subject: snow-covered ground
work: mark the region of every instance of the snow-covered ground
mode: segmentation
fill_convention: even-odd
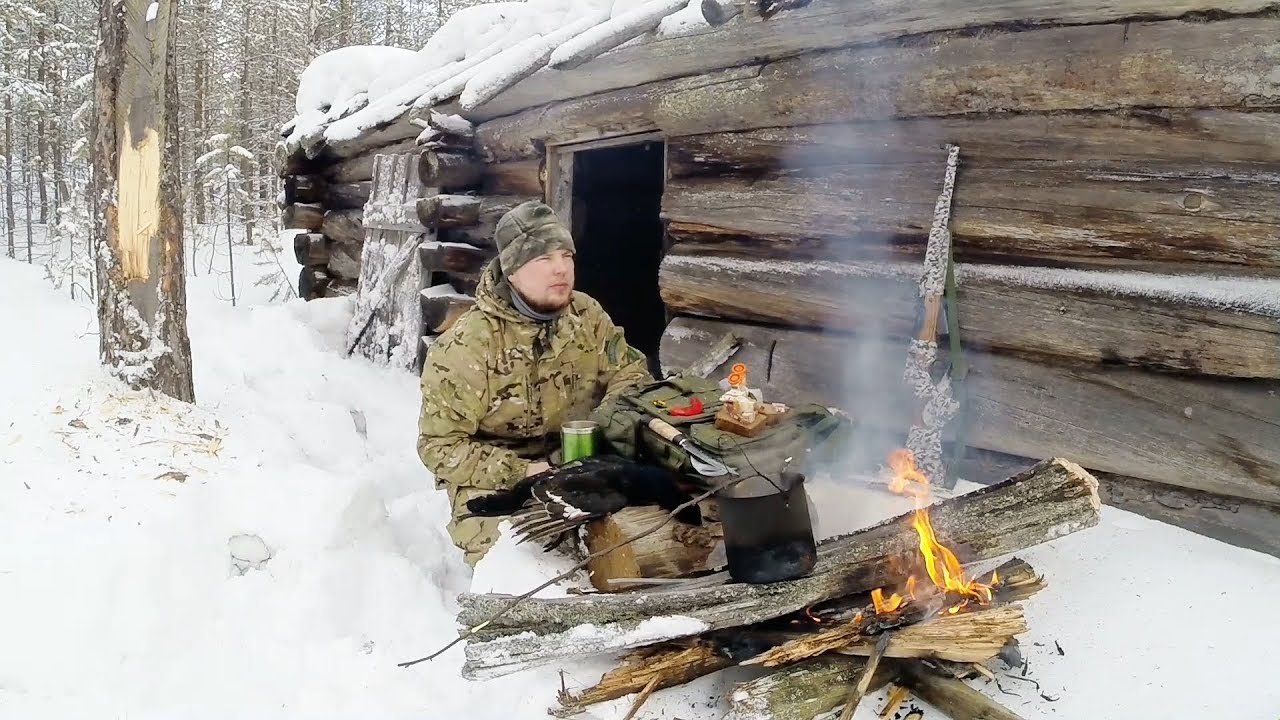
[[[222,272],[189,278],[189,314],[196,378],[194,407],[124,388],[98,367],[95,308],[50,287],[38,268],[0,258],[0,527],[0,718],[540,718],[563,682],[571,691],[597,680],[610,658],[590,658],[479,683],[459,679],[462,649],[405,670],[395,664],[427,654],[456,636],[454,597],[472,586],[471,574],[442,530],[447,506],[414,453],[417,378],[342,356],[342,337],[351,309],[349,300],[275,301],[250,273],[297,274],[288,253],[278,269],[246,249],[237,265],[238,307],[231,307]],[[1009,694],[982,685],[1026,718],[1209,718],[1273,720],[1280,716],[1280,687],[1271,650],[1279,644],[1280,561],[1107,507],[1101,526],[1030,550],[1023,555],[1048,577],[1049,587],[1026,604],[1031,629],[1022,639],[1031,680],[1002,682]],[[820,478],[811,486],[824,535],[907,510],[906,501]],[[722,694],[746,671],[734,671],[654,695],[638,717],[695,720],[723,716]],[[519,593],[559,570],[552,558],[503,544],[480,564],[474,588]],[[591,709],[596,718],[621,718],[631,703],[627,698]],[[865,702],[857,717],[872,718],[879,702]]]

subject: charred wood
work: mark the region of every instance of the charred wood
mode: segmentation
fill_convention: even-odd
[[[284,199],[286,206],[301,203],[317,203],[324,204],[323,193],[325,184],[319,176],[313,175],[291,175],[285,177],[283,181]]]
[[[327,264],[329,255],[326,238],[322,234],[316,233],[299,233],[294,236],[293,245],[296,259],[299,264],[305,266],[323,266]]]

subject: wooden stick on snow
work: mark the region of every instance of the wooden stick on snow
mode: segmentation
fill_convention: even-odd
[[[1025,720],[1020,716],[960,680],[931,673],[920,663],[903,663],[900,670],[900,680],[925,701],[936,707],[952,720]]]
[[[924,312],[921,326],[909,349],[903,377],[918,401],[915,421],[909,430],[906,447],[914,453],[920,469],[933,483],[942,484],[945,479],[941,441],[942,429],[959,407],[952,397],[949,378],[944,378],[935,386],[929,372],[936,358],[938,326],[950,252],[951,237],[949,225],[959,151],[959,146],[949,145],[946,169],[942,190],[936,202],[933,223],[929,236],[920,284],[920,293],[924,300]]]
[[[887,632],[882,634],[857,681],[853,686],[845,702],[845,706],[839,717],[839,720],[851,720],[862,699],[868,691],[874,674],[887,650],[892,633]]]

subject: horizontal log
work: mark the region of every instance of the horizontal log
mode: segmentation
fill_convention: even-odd
[[[427,150],[420,154],[418,169],[420,181],[424,186],[448,193],[470,189],[478,185],[483,173],[483,166],[470,155],[433,150]]]
[[[323,196],[325,183],[318,175],[290,175],[283,178],[283,185],[284,201],[286,205],[292,205],[298,203],[324,203]]]
[[[974,347],[1057,357],[1097,364],[1123,364],[1195,374],[1280,379],[1280,280],[1193,278],[1127,273],[958,264],[956,268],[959,335]],[[676,230],[677,243],[660,264],[659,283],[663,300],[670,312],[748,321],[865,332],[905,338],[915,333],[920,265],[912,263],[843,262],[689,254]],[[1268,305],[1262,299],[1269,295],[1277,299]]]
[[[1003,706],[956,678],[943,676],[930,672],[918,663],[904,663],[900,666],[902,680],[914,693],[953,720],[1025,720],[1022,716]]]
[[[309,265],[322,266],[327,265],[329,255],[326,238],[322,234],[316,233],[300,233],[295,235],[293,244],[296,261],[301,265]]]
[[[327,209],[336,210],[362,208],[370,198],[372,183],[371,179],[352,183],[334,184],[326,184],[323,190],[323,198],[322,203]]]
[[[1280,427],[1280,382],[1195,379],[1120,367],[1080,367],[988,353],[966,346],[965,359],[971,369],[964,383],[965,412],[951,424],[953,429],[964,423],[967,445],[1027,457],[1061,453],[1087,468],[1216,493],[1273,502],[1280,502],[1280,445],[1274,442]],[[743,348],[710,376],[726,377],[729,364],[740,361],[755,369],[765,398],[781,402],[814,402],[839,406],[869,426],[905,431],[910,425],[910,396],[901,380],[906,351],[903,343],[857,339],[852,336],[678,317],[663,335],[660,357],[663,369],[670,370],[694,362],[708,345],[730,331],[744,339]]]
[[[457,294],[443,295],[428,295],[424,292],[421,296],[420,307],[423,329],[435,334],[444,333],[464,313],[474,305],[474,298]]]
[[[324,209],[319,204],[311,203],[305,204],[300,203],[287,205],[282,212],[282,228],[287,229],[298,229],[313,232],[321,230],[324,216]]]
[[[769,59],[783,58],[818,50],[881,42],[899,37],[930,32],[994,26],[1023,27],[1081,24],[1117,23],[1124,20],[1149,20],[1196,15],[1215,17],[1260,12],[1272,6],[1267,0],[1201,0],[1170,2],[1157,0],[1089,1],[1065,3],[1043,3],[1032,0],[1005,0],[957,5],[946,0],[907,2],[903,0],[835,0],[811,3],[761,21],[758,11],[734,22],[693,31],[652,37],[614,49],[570,72],[539,72],[466,115],[472,120],[484,121],[533,107],[587,95]]]
[[[448,272],[466,274],[479,274],[490,259],[494,257],[494,252],[489,251],[466,244],[430,241],[422,244],[419,249],[421,265],[425,270],[432,272]]]
[[[324,213],[321,230],[324,235],[337,243],[358,247],[364,242],[364,230],[362,222],[363,211],[358,209],[350,210],[329,210]]]
[[[363,131],[353,137],[336,140],[326,137],[323,143],[312,155],[316,155],[322,149],[327,156],[345,158],[380,151],[384,148],[417,138],[422,129],[411,122],[407,114],[402,114],[394,119]]]
[[[1028,163],[1002,168],[966,166],[962,147],[953,203],[951,227],[957,259],[999,262],[1037,260],[1060,264],[1179,268],[1183,272],[1227,266],[1280,275],[1280,253],[1276,253],[1275,238],[1280,231],[1280,197],[1268,175],[1234,179],[1126,175],[1105,177],[1089,170],[1067,170],[1053,163]],[[671,222],[707,225],[749,235],[803,235],[848,246],[842,254],[922,256],[939,187],[943,157],[934,163],[830,166],[802,174],[783,172],[758,177],[738,176],[672,178],[667,182],[662,201],[662,216]]]
[[[375,158],[380,154],[399,154],[416,151],[416,144],[413,138],[396,143],[376,148],[362,154],[343,159],[324,166],[322,173],[328,182],[334,184],[344,184],[372,180],[374,175]]]
[[[331,280],[329,275],[324,267],[304,266],[299,269],[297,288],[299,297],[304,300],[310,300],[326,296],[327,290]]]
[[[481,193],[485,195],[498,195],[523,196],[541,199],[544,197],[544,179],[541,162],[538,158],[490,164],[484,166],[481,181]]]
[[[842,165],[937,163],[946,144],[960,145],[962,167],[1034,167],[1051,162],[1055,168],[1125,175],[1177,175],[1192,184],[1200,177],[1265,181],[1275,175],[1280,158],[1280,113],[1206,109],[1134,109],[1109,112],[1073,112],[1049,114],[945,117],[765,128],[738,132],[713,132],[667,139],[667,164],[672,177],[733,174],[754,175],[775,171]]]
[[[584,96],[482,123],[476,135],[484,157],[503,161],[535,156],[536,141],[563,142],[657,130],[669,137],[714,132],[801,125],[991,113],[1033,113],[1144,108],[1257,107],[1280,106],[1280,78],[1272,75],[1272,54],[1280,36],[1280,18],[1258,17],[1206,23],[1164,22],[1044,28],[1022,31],[995,30],[971,35],[938,34],[904,43],[809,54],[770,63],[738,67]]]
[[[535,198],[516,196],[486,196],[479,196],[480,201],[479,216],[476,224],[443,229],[441,235],[442,241],[459,242],[491,250],[495,248],[493,236],[498,222],[509,210],[522,203]]]
[[[792,581],[760,585],[737,583],[709,586],[701,579],[696,588],[527,600],[500,617],[492,617],[510,602],[511,596],[463,594],[458,600],[463,608],[458,620],[469,627],[494,618],[467,646],[463,675],[470,678],[494,677],[559,658],[614,650],[730,627],[738,627],[789,614],[826,599],[863,592],[889,584],[899,573],[902,558],[918,551],[918,537],[906,514],[820,545],[817,565],[808,577]],[[1096,480],[1072,462],[1054,458],[1000,484],[936,503],[930,514],[939,540],[951,546],[962,563],[992,558],[1060,536],[1060,530],[1072,532],[1096,525],[1099,515]],[[678,621],[650,637],[632,632],[644,619],[669,616]],[[594,622],[599,631],[584,638],[574,638],[572,627]]]
[[[1233,545],[1280,557],[1280,505],[1184,488],[1101,471],[1094,471],[1100,485],[1100,496],[1105,504],[1169,524]],[[1032,459],[972,448],[968,448],[958,463],[956,473],[967,480],[982,484],[996,482],[1034,464]]]
[[[439,229],[472,226],[478,224],[480,219],[481,201],[479,196],[440,194],[421,198],[416,201],[416,214],[419,221],[423,226],[434,229]]]
[[[616,699],[641,691],[657,676],[655,691],[680,685],[734,665],[734,661],[718,652],[714,645],[705,641],[695,640],[682,643],[673,643],[639,648],[623,657],[617,667],[604,674],[596,684],[574,693],[562,692],[560,698],[560,706],[552,713],[559,717],[571,717],[591,705]]]

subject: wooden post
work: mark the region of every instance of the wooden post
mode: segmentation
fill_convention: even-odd
[[[101,360],[113,374],[135,388],[149,387],[184,401],[194,401],[191,358],[186,318],[183,240],[178,171],[178,148],[173,121],[177,110],[177,85],[172,37],[176,22],[177,0],[102,0],[95,77],[97,116],[94,125],[94,169],[91,196],[99,203],[96,226]]]

